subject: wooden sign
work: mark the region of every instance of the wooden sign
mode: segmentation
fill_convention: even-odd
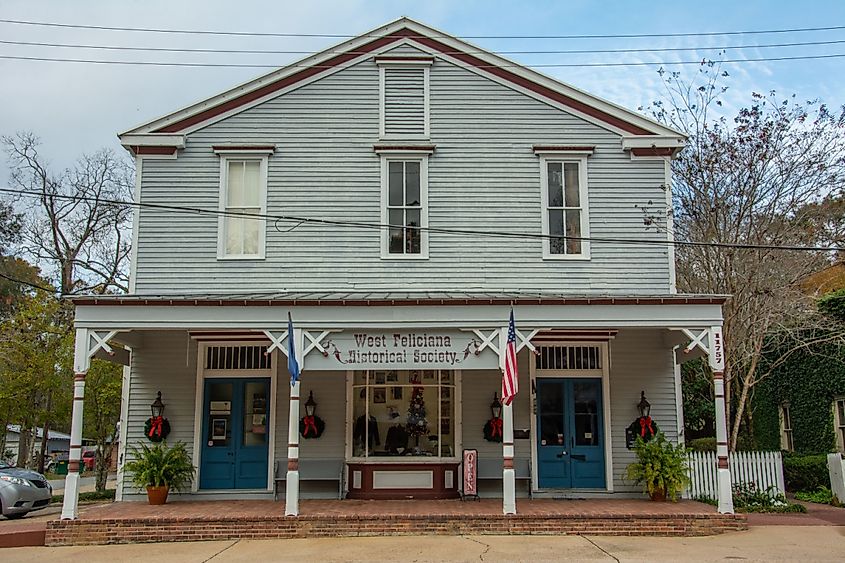
[[[474,449],[465,449],[463,452],[463,470],[462,474],[463,492],[463,497],[473,496],[478,497],[477,484],[477,470],[478,452]]]

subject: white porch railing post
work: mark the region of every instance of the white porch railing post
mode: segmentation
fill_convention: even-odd
[[[513,414],[513,404],[502,406],[503,430],[503,514],[516,514],[514,457]],[[508,335],[508,327],[502,327],[499,333],[499,357],[501,370],[503,374]]]
[[[87,329],[77,329],[75,338],[74,359],[74,388],[69,453],[68,473],[66,479],[61,516],[61,520],[72,520],[78,518],[79,473],[81,458],[84,400],[85,380],[87,372],[90,366],[89,345],[89,333]]]
[[[720,326],[714,326],[709,329],[709,363],[713,372],[714,382],[716,439],[717,445],[717,473],[718,495],[718,512],[723,513],[734,513],[732,498],[731,475],[728,457],[727,412],[725,400],[724,373],[725,360],[722,330]]]

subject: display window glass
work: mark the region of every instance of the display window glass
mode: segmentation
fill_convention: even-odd
[[[352,456],[359,458],[440,457],[452,457],[456,455],[455,431],[455,378],[452,370],[364,370],[354,372],[352,391],[353,416],[352,425]]]

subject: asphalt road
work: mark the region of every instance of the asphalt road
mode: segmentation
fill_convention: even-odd
[[[654,562],[659,561],[842,561],[845,550],[845,526],[758,526],[744,532],[696,538],[541,536],[431,536],[269,540],[92,546],[49,548],[43,547],[2,549],[0,556],[3,562],[84,561],[88,563],[143,560],[161,563],[291,561],[369,562],[374,561],[403,562],[472,561],[476,562],[527,561],[534,563],[565,560],[584,561]]]

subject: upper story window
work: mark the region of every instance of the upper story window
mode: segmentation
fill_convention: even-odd
[[[589,254],[588,231],[588,215],[586,185],[586,158],[559,158],[545,155],[541,160],[541,195],[543,210],[543,234],[548,235],[543,241],[543,258],[560,259],[588,259]]]
[[[429,67],[434,59],[427,57],[380,57],[376,59],[379,65],[380,81],[380,137],[384,139],[420,139],[429,137]]]
[[[834,429],[836,436],[837,449],[841,452],[845,452],[845,397],[840,397],[834,400]]]
[[[428,258],[428,232],[420,229],[428,225],[427,192],[427,156],[409,157],[392,157],[382,156],[382,222],[390,225],[389,229],[382,229],[382,258]]]
[[[221,156],[221,171],[220,210],[227,212],[220,217],[218,229],[218,258],[233,259],[259,259],[264,257],[265,232],[266,228],[265,220],[260,217],[266,213],[267,156],[235,156]]]
[[[780,405],[779,414],[781,438],[781,450],[794,451],[793,432],[792,427],[790,407],[789,403],[784,403]]]

